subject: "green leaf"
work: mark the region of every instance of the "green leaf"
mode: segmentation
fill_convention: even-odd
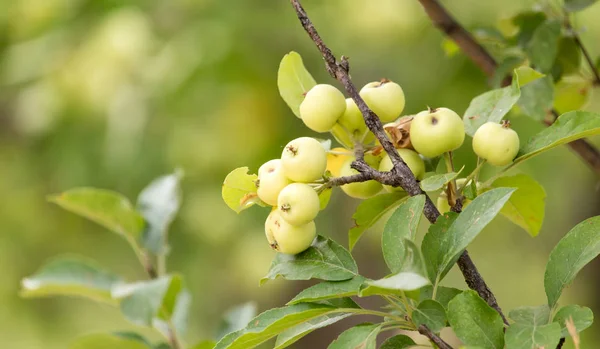
[[[372,349],[376,349],[376,338],[381,329],[381,324],[372,324],[367,323],[358,325],[347,330],[340,334],[337,339],[328,346],[328,349],[350,349],[348,348]]]
[[[431,226],[422,243],[422,251],[427,263],[428,273],[431,281],[434,285],[441,281],[457,260],[463,251],[483,229],[498,213],[516,189],[510,188],[496,188],[482,194],[470,203],[458,217],[448,213],[441,216],[435,224]]]
[[[222,197],[228,207],[238,213],[256,204],[263,206],[266,205],[258,198],[257,191],[256,182],[259,177],[255,174],[248,174],[248,167],[240,167],[230,172],[225,179],[222,188]]]
[[[128,320],[136,324],[144,326],[150,326],[157,320],[170,320],[174,314],[177,307],[177,301],[180,295],[183,294],[183,282],[181,276],[177,275],[173,276],[164,276],[153,280],[119,285],[113,288],[112,293],[113,298],[121,299],[121,311]]]
[[[564,3],[564,9],[570,12],[575,12],[580,11],[596,3],[597,0],[565,0]]]
[[[389,277],[377,280],[366,280],[359,293],[359,296],[363,297],[375,295],[397,295],[401,293],[398,291],[411,291],[419,289],[422,287],[430,284],[429,280],[424,276],[415,272],[408,271],[404,272],[400,272]]]
[[[517,323],[520,323],[530,325],[544,325],[548,324],[550,317],[550,308],[546,305],[543,305],[535,307],[528,306],[516,308],[509,312],[509,318],[513,320]]]
[[[319,194],[320,210],[324,210],[328,205],[332,194],[332,188],[327,188],[329,189],[326,189]]]
[[[542,12],[532,11],[522,12],[515,16],[513,20],[514,24],[519,27],[519,31],[516,39],[518,45],[522,47],[526,47],[529,42],[532,38],[536,30],[546,19],[546,15]]]
[[[191,347],[190,349],[213,349],[215,346],[216,344],[217,343],[211,340],[204,340],[206,341],[202,341]]]
[[[564,288],[571,283],[579,271],[588,263],[600,254],[600,216],[596,216],[588,219],[578,224],[561,239],[551,253],[545,270],[544,284],[549,306],[552,307],[556,304]]]
[[[554,94],[555,96],[553,105],[559,114],[565,113],[583,108],[588,102],[590,98],[590,93],[592,86],[590,82],[577,77],[573,78],[562,78],[556,85]]]
[[[446,325],[446,315],[444,307],[441,304],[434,300],[423,300],[418,306],[412,313],[412,318],[414,323],[417,327],[423,324],[425,325],[435,333],[439,333]]]
[[[436,175],[434,175],[425,179],[420,182],[420,186],[422,190],[427,192],[439,190],[443,187],[448,183],[453,180],[461,173],[464,168],[464,166],[457,172],[453,172]]]
[[[465,112],[463,119],[465,131],[468,135],[473,136],[478,128],[482,125],[488,122],[494,122],[499,123],[515,104],[518,100],[520,96],[520,91],[518,75],[515,74],[511,86],[497,89],[486,92],[474,98]]]
[[[478,196],[478,192],[477,183],[474,181],[470,181],[469,183],[464,189],[463,193],[468,200],[473,200]]]
[[[550,76],[534,81],[521,89],[521,96],[517,104],[525,115],[537,121],[543,121],[552,110],[554,98],[554,88],[552,78]]]
[[[460,48],[454,41],[454,40],[447,38],[443,38],[442,41],[441,45],[443,50],[447,57],[452,57],[456,55],[456,54],[460,52]]]
[[[519,66],[513,71],[518,76],[519,82],[520,87],[522,88],[529,84],[538,80],[546,76],[544,74],[539,72],[532,68],[528,66]]]
[[[334,307],[320,304],[306,303],[302,303],[279,308],[274,308],[262,313],[250,321],[248,325],[243,329],[229,334],[224,337],[216,344],[215,349],[251,349],[288,329],[305,322],[327,314],[344,313],[344,309]]]
[[[313,319],[297,325],[279,334],[276,340],[274,349],[278,349],[285,348],[296,342],[303,337],[317,329],[325,327],[342,320],[352,315],[348,313],[327,314]]]
[[[272,263],[268,274],[259,282],[263,284],[270,279],[274,279],[280,276],[289,280],[306,280],[314,278],[330,281],[337,281],[348,280],[358,275],[358,269],[356,263],[348,251],[334,241],[319,235],[311,246],[305,251],[297,255],[277,254]]]
[[[402,202],[400,201],[406,198],[406,194],[403,192],[395,192],[375,196],[365,200],[360,203],[352,217],[354,221],[354,227],[349,230],[349,249],[352,250],[358,240],[366,230],[376,223],[382,216]]]
[[[87,335],[78,339],[69,345],[69,349],[108,349],[106,348],[115,349],[146,349],[151,348],[146,344],[136,339],[112,334],[90,334],[92,335]]]
[[[144,227],[144,222],[143,218],[132,206],[129,200],[120,194],[115,192],[101,189],[87,188],[76,188],[57,195],[50,196],[49,200],[67,210],[77,214],[97,223],[114,232],[131,239],[137,239],[140,235]]]
[[[116,275],[104,269],[94,261],[82,257],[62,256],[51,260],[46,263],[33,275],[22,280],[22,287],[20,295],[26,297],[67,296],[76,296],[116,305],[115,301],[111,296],[111,288],[120,283],[121,279]]]
[[[580,69],[581,59],[582,54],[579,46],[576,41],[573,37],[568,37],[562,36],[559,42],[559,47],[558,52],[555,63],[559,66],[562,73],[566,75],[569,74],[574,74],[578,73]]]
[[[136,341],[145,344],[147,347],[152,348],[154,347],[150,341],[141,335],[135,332],[124,331],[120,332],[114,332],[111,334],[117,337]]]
[[[548,19],[537,27],[531,39],[526,46],[525,50],[531,62],[535,68],[545,73],[550,71],[556,58],[561,31],[561,24],[558,20]]]
[[[425,202],[425,195],[419,195],[410,198],[402,203],[400,205],[390,217],[385,226],[382,236],[382,248],[385,261],[392,273],[397,273],[402,270],[405,257],[404,253],[406,248],[404,245],[404,239],[414,240],[420,223]]]
[[[242,329],[248,325],[249,321],[257,315],[257,307],[256,303],[252,302],[248,302],[233,308],[229,310],[224,314],[218,329],[216,338],[218,340],[222,338],[228,334]]]
[[[571,317],[578,333],[586,329],[592,325],[594,318],[592,310],[588,308],[577,305],[568,305],[561,308],[554,316],[553,321],[557,323],[561,326],[561,336],[566,338],[570,336],[568,331],[566,327],[566,321]]]
[[[508,201],[502,209],[501,214],[517,225],[521,227],[533,237],[537,236],[542,226],[545,212],[545,200],[546,194],[544,189],[539,183],[529,176],[524,174],[507,177],[501,177],[497,179],[491,184],[491,188],[510,187],[518,189],[511,195]]]
[[[505,335],[506,347],[509,349],[528,349],[551,348],[556,348],[560,339],[560,326],[556,323],[544,325],[516,323],[508,328]]]
[[[286,103],[297,117],[300,117],[299,107],[303,100],[305,95],[316,83],[314,79],[304,66],[301,56],[293,51],[284,56],[280,63],[277,79],[277,83],[281,97]]]
[[[448,304],[456,295],[460,294],[464,291],[459,289],[449,287],[439,286],[437,288],[435,300],[439,303],[446,309],[448,308]],[[432,299],[433,286],[424,286],[421,290],[419,297],[419,301],[421,302],[428,299]]]
[[[462,293],[449,302],[447,315],[449,323],[457,336],[465,345],[479,346],[486,349],[500,349],[504,348],[504,340],[503,321],[499,314],[487,304],[484,300],[479,297],[475,291],[467,290]]]
[[[350,280],[340,281],[328,281],[322,282],[303,290],[289,302],[286,304],[295,304],[303,302],[313,302],[328,299],[346,297],[357,295],[361,285],[365,282],[365,278],[361,276],[356,276]]]
[[[166,237],[169,225],[173,220],[180,207],[181,196],[181,192],[179,183],[182,176],[182,172],[177,172],[173,174],[160,177],[152,182],[139,194],[137,202],[137,208],[144,218],[146,222],[145,230],[142,238],[143,246],[155,254],[166,254],[168,246],[166,242]]]
[[[379,349],[406,349],[416,345],[413,339],[405,335],[396,335],[389,338],[383,342]]]
[[[525,59],[524,54],[520,53],[517,55],[509,55],[501,61],[499,63],[490,82],[490,85],[495,88],[501,87],[502,84],[507,77],[516,69],[524,63]]]
[[[600,114],[580,111],[575,111],[561,115],[550,127],[546,128],[531,138],[521,149],[518,156],[513,162],[520,163],[554,147],[571,142],[578,139],[600,134]]]

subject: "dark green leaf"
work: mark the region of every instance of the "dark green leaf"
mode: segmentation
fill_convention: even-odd
[[[491,185],[492,188],[509,187],[517,188],[503,208],[500,213],[510,220],[527,231],[533,237],[537,236],[542,226],[545,210],[545,200],[546,194],[544,188],[530,176],[523,174],[507,177],[501,177],[495,180]]]
[[[448,183],[454,179],[461,173],[464,168],[464,166],[457,172],[453,172],[436,175],[434,175],[425,179],[420,182],[421,189],[426,192],[439,190],[443,187]]]
[[[274,349],[281,349],[289,346],[308,334],[317,329],[325,327],[342,320],[352,315],[348,313],[336,313],[334,314],[328,314],[318,317],[297,325],[279,334],[276,341]]]
[[[596,0],[565,0],[564,3],[564,7],[567,11],[571,12],[575,12],[580,11],[596,3],[598,1]]]
[[[544,325],[534,325],[519,323],[515,323],[508,328],[505,335],[506,347],[512,349],[528,349],[551,348],[556,348],[560,339],[560,326],[556,323]]]
[[[243,329],[229,334],[224,337],[216,344],[215,349],[251,349],[288,329],[292,328],[297,325],[328,314],[340,313],[344,313],[343,309],[320,304],[302,303],[279,308],[275,308],[262,313],[250,321],[248,325]]]
[[[142,217],[132,206],[129,200],[120,194],[115,192],[101,189],[87,188],[76,188],[57,195],[50,196],[49,200],[67,210],[77,214],[95,222],[118,234],[130,239],[136,239],[140,236],[144,226],[144,221]]]
[[[224,314],[216,336],[217,340],[219,340],[229,333],[237,331],[242,329],[248,325],[249,321],[257,315],[257,307],[256,303],[252,302],[248,302],[241,305],[235,307],[229,310]]]
[[[152,348],[147,345],[133,338],[129,338],[111,334],[94,334],[90,335],[87,335],[78,339],[69,346],[69,349],[108,349],[106,348],[115,349],[145,349]]]
[[[535,81],[521,89],[521,96],[518,102],[518,105],[524,114],[537,121],[543,121],[551,111],[553,106],[554,92],[554,88],[551,76],[546,77]]]
[[[457,295],[464,291],[459,289],[449,287],[439,286],[437,288],[435,300],[438,302],[446,309],[448,308],[448,303]],[[419,300],[421,302],[428,299],[432,299],[433,286],[426,286],[421,289]]]
[[[414,240],[421,219],[425,201],[425,195],[420,195],[409,198],[401,204],[390,217],[385,226],[382,236],[382,245],[383,255],[386,262],[392,273],[397,273],[402,270],[405,257],[404,253],[406,248],[404,245],[404,239]]]
[[[568,305],[561,308],[555,315],[553,321],[557,323],[561,326],[561,337],[569,337],[569,333],[566,327],[566,321],[571,317],[578,333],[586,329],[592,325],[594,318],[592,310],[588,308],[577,305]]]
[[[86,298],[111,304],[116,304],[116,302],[111,296],[111,288],[120,283],[121,279],[116,275],[104,269],[94,261],[82,257],[62,256],[49,261],[40,268],[35,274],[22,280],[21,296],[28,297],[63,296],[77,296]]]
[[[230,172],[225,179],[222,188],[222,197],[226,204],[233,210],[238,213],[256,204],[263,206],[266,205],[258,198],[257,191],[256,182],[259,177],[255,174],[248,174],[249,170],[248,167],[240,167]]]
[[[341,281],[325,281],[310,287],[302,291],[287,304],[295,304],[303,302],[312,302],[326,299],[346,297],[357,295],[360,287],[365,280],[362,276],[357,276],[349,280]]]
[[[523,63],[525,59],[521,54],[516,56],[509,56],[503,59],[499,64],[495,71],[491,81],[491,85],[495,88],[501,87],[503,81],[512,74],[513,70],[515,69]]]
[[[416,344],[413,339],[405,335],[397,335],[387,339],[387,340],[383,342],[379,349],[402,349],[411,348],[411,347],[416,345]]]
[[[412,318],[414,323],[417,327],[422,324],[426,325],[430,329],[435,333],[439,333],[446,325],[446,315],[444,307],[441,304],[434,300],[423,300],[418,306],[412,313]]]
[[[550,319],[550,308],[546,305],[540,305],[542,306],[532,307],[529,306],[516,308],[509,312],[509,318],[515,321],[515,322],[530,325],[544,325],[548,323]]]
[[[508,200],[515,189],[511,188],[496,188],[480,195],[468,205],[459,216],[447,214],[439,217],[436,223],[431,226],[422,243],[422,251],[427,263],[428,273],[431,281],[435,286],[447,274],[462,252],[497,214]]]
[[[581,51],[576,41],[573,37],[566,37],[562,36],[559,42],[559,46],[558,53],[556,58],[556,62],[560,67],[561,72],[566,75],[571,74],[575,74],[579,72],[581,60]]]
[[[558,20],[548,19],[537,27],[531,39],[528,43],[525,50],[528,55],[531,62],[535,68],[544,73],[549,72],[553,65],[558,51],[558,44],[561,32],[561,24]]]
[[[277,83],[280,95],[296,116],[300,118],[299,107],[303,100],[305,95],[316,83],[314,79],[304,66],[301,56],[297,53],[292,51],[284,56],[280,63],[278,72]]]
[[[560,296],[564,288],[571,283],[580,270],[600,253],[600,216],[596,216],[588,219],[582,222],[577,225],[563,237],[552,251],[549,258],[546,268],[544,280],[545,289],[550,307],[554,307]]]
[[[487,304],[484,300],[479,297],[475,291],[468,290],[450,300],[448,307],[447,318],[452,328],[459,339],[466,345],[479,346],[486,349],[500,349],[504,348],[504,326],[503,321],[499,314]]]
[[[155,254],[163,254],[167,252],[166,235],[170,224],[174,218],[180,206],[180,191],[179,182],[182,174],[178,172],[158,178],[152,182],[140,193],[137,203],[137,208],[146,221],[146,225],[142,239],[144,247]]]
[[[519,27],[519,32],[517,36],[517,44],[521,47],[525,47],[529,42],[533,36],[536,29],[546,20],[546,15],[542,12],[531,11],[529,12],[524,12],[520,13],[513,19],[513,23]]]
[[[330,281],[337,281],[348,280],[358,275],[358,269],[356,263],[348,251],[334,241],[322,236],[318,236],[311,247],[305,251],[297,255],[277,254],[272,263],[269,272],[261,281],[261,285],[270,279],[274,279],[280,276],[289,280],[306,280],[314,278]]]
[[[406,194],[403,192],[395,192],[375,196],[365,200],[360,203],[352,217],[354,221],[354,227],[349,230],[349,249],[352,250],[358,240],[366,230],[374,224],[386,213],[402,202],[400,201],[406,198]]]
[[[466,199],[470,200],[474,200],[477,196],[478,194],[478,190],[477,185],[475,181],[470,181],[468,185],[465,188],[463,192],[463,195],[464,193]]]
[[[347,349],[351,348],[370,349],[376,349],[376,338],[381,328],[381,324],[367,324],[369,323],[355,326],[345,331],[334,341],[328,346],[328,349]]]
[[[575,111],[561,115],[550,127],[546,128],[529,140],[526,145],[521,148],[519,155],[513,162],[519,163],[535,156],[543,152],[563,144],[571,142],[577,139],[588,137],[593,135],[600,134],[600,114],[580,111]]]

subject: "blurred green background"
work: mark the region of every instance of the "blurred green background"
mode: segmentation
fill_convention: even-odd
[[[0,305],[0,344],[6,348],[62,348],[79,334],[137,328],[121,318],[117,309],[77,299],[19,299],[19,279],[32,274],[44,260],[62,253],[85,254],[133,280],[144,275],[127,245],[117,236],[44,200],[47,195],[78,186],[92,186],[121,191],[132,199],[152,179],[180,167],[185,171],[183,207],[171,230],[172,250],[168,269],[184,273],[195,300],[187,342],[213,337],[221,314],[233,305],[255,299],[260,310],[282,305],[308,283],[277,281],[258,286],[273,256],[262,231],[267,209],[254,208],[237,216],[220,199],[221,183],[231,169],[246,165],[255,171],[263,162],[280,156],[282,146],[297,135],[318,136],[303,126],[279,97],[275,80],[279,61],[291,49],[303,55],[306,65],[319,82],[335,84],[324,70],[320,56],[301,28],[287,0],[0,0]],[[472,97],[488,89],[486,78],[467,58],[459,54],[451,58],[444,56],[441,33],[434,29],[416,0],[306,0],[304,5],[324,38],[336,54],[350,56],[353,77],[358,86],[385,77],[401,83],[407,98],[406,114],[432,107],[447,106],[462,115]],[[546,187],[548,201],[543,231],[535,239],[500,217],[468,249],[504,309],[544,303],[543,273],[549,252],[562,235],[584,218],[600,214],[600,180],[565,146],[520,165],[518,170],[532,175]],[[497,1],[457,0],[443,2],[468,27],[487,26],[534,5],[534,1]],[[328,209],[317,220],[318,231],[348,245],[346,236],[357,201],[336,192]],[[600,261],[585,269],[561,300],[561,304],[576,302],[600,313]],[[354,253],[363,275],[379,278],[387,273],[379,247],[381,224],[363,237]],[[600,52],[600,5],[576,15],[575,25],[585,28],[581,36],[595,58]],[[315,333],[298,344],[295,348],[323,348],[352,320]],[[523,140],[544,126],[517,115],[511,117]],[[599,340],[600,322],[582,336],[586,348]],[[459,272],[454,269],[444,284],[465,287]],[[600,112],[600,99],[593,99],[586,109]]]

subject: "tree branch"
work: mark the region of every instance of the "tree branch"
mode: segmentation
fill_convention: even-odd
[[[435,26],[439,28],[450,37],[471,60],[489,77],[493,77],[498,64],[489,52],[488,52],[459,24],[437,0],[419,0],[425,11]],[[592,145],[584,139],[580,139],[567,144],[570,148],[582,158],[594,172],[600,175],[600,152]],[[593,67],[593,63],[587,52],[579,39],[579,44],[591,67]],[[506,86],[510,85],[511,77],[507,76],[503,81],[501,85]],[[597,75],[597,70],[593,69],[600,84],[600,75]],[[577,41],[579,37],[575,37]]]
[[[451,346],[433,332],[425,325],[423,324],[418,327],[418,332],[428,338],[441,349],[453,349]]]
[[[571,33],[575,42],[579,47],[594,76],[593,84],[597,86],[600,85],[600,74],[594,63],[593,59],[584,45],[579,35],[576,30],[572,27],[571,22],[567,14],[565,17],[565,26]]]
[[[395,148],[388,138],[378,117],[366,104],[360,96],[349,75],[349,64],[346,58],[342,56],[341,62],[337,61],[331,50],[326,46],[301,4],[299,0],[290,0],[302,25],[321,53],[325,61],[327,71],[342,84],[347,92],[357,105],[369,130],[374,134],[390,157],[394,166],[390,172],[382,172],[374,170],[363,161],[355,161],[351,166],[366,176],[370,176],[381,183],[395,187],[400,186],[411,196],[425,194],[424,215],[431,223],[435,223],[440,214],[428,195],[422,191],[416,179],[408,167],[403,161]],[[491,291],[475,267],[473,262],[465,250],[459,259],[459,266],[464,274],[468,286],[474,285],[478,288],[473,288],[481,297],[504,317]],[[351,176],[353,180],[360,178]],[[360,177],[361,179],[370,177]]]

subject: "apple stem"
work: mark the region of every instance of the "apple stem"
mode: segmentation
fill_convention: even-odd
[[[508,129],[510,128],[511,124],[509,120],[502,120],[501,124],[503,128],[507,128]]]
[[[471,180],[474,180],[477,184],[478,177],[481,169],[486,162],[486,160],[478,157],[477,162],[477,167],[466,177],[465,182],[461,187],[457,189],[457,190],[458,195],[461,195],[462,191],[464,190]]]

